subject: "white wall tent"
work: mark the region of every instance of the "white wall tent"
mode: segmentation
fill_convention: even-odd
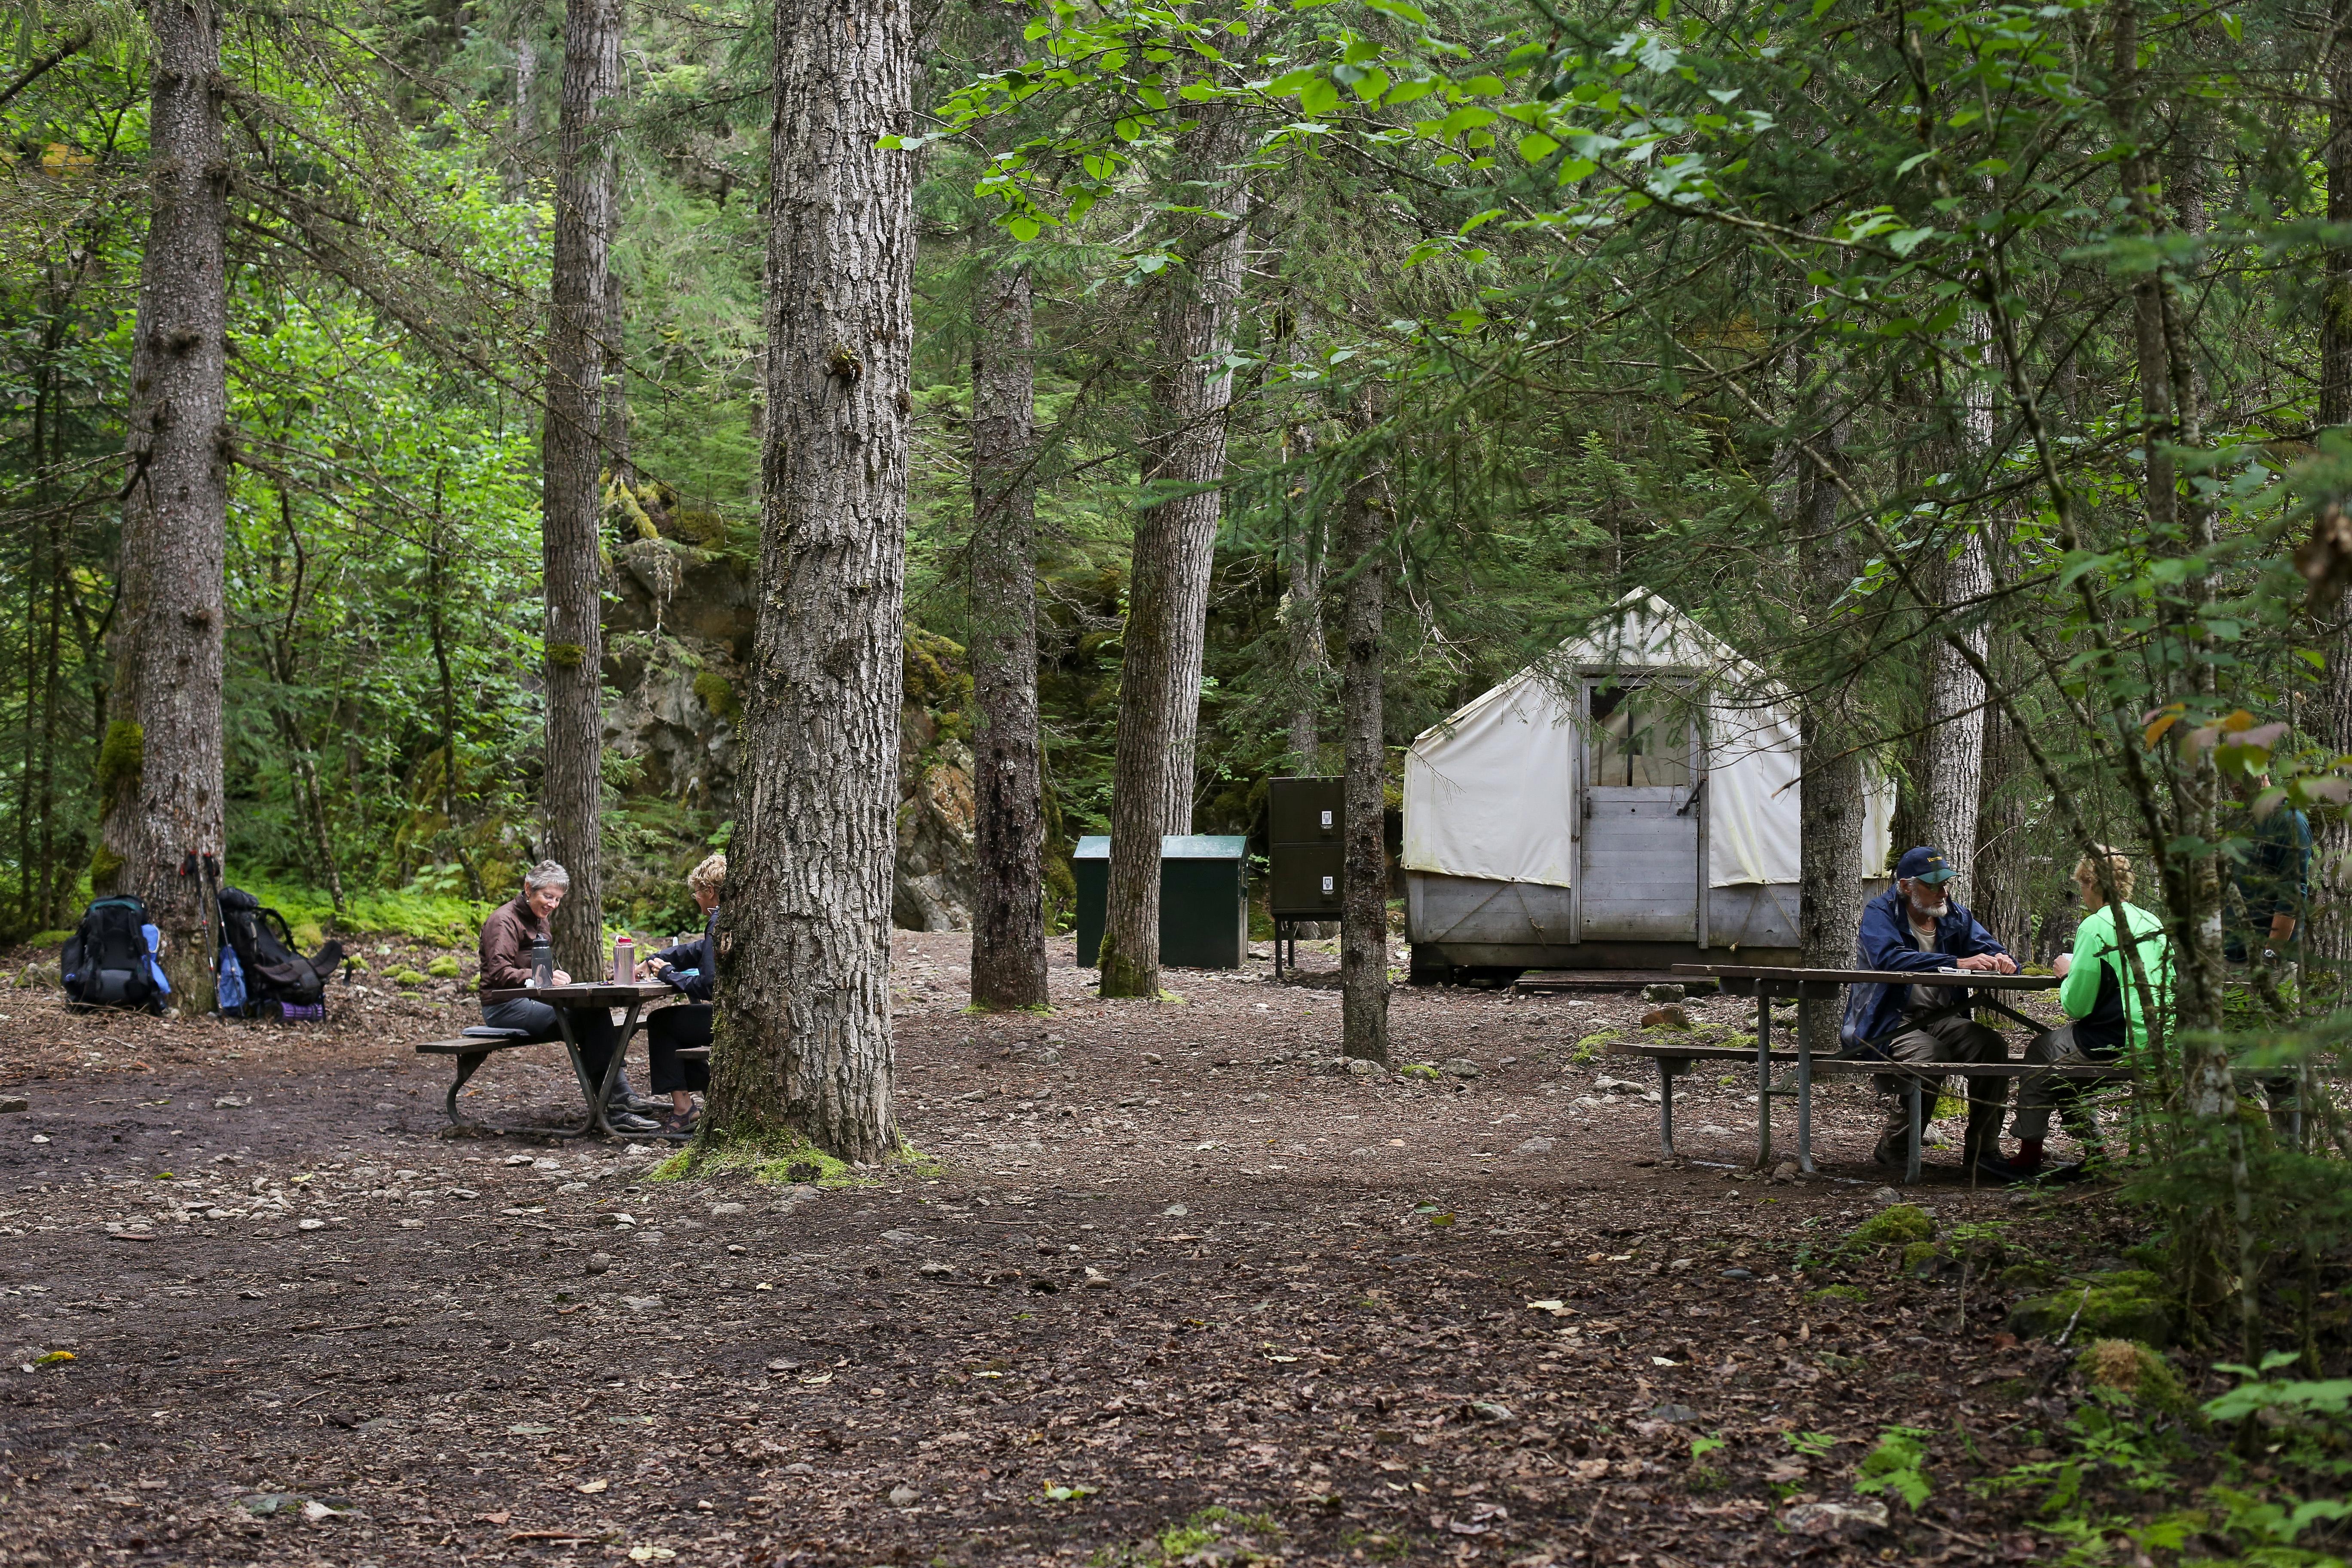
[[[1593,627],[1417,737],[1405,760],[1402,858],[1416,969],[1651,966],[1706,952],[1770,963],[1795,952],[1800,833],[1800,731],[1790,695],[1726,645],[1652,593],[1635,589]],[[1866,876],[1885,875],[1893,785],[1872,775],[1862,848]]]

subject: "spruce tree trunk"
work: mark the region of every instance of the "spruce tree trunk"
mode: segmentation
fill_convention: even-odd
[[[545,826],[544,852],[570,871],[571,890],[550,923],[556,965],[583,982],[603,973],[601,879],[601,670],[603,652],[599,574],[599,439],[604,359],[599,341],[604,314],[612,195],[603,122],[621,23],[621,0],[570,0],[566,15],[543,440],[545,728],[541,810]]]
[[[1326,680],[1330,672],[1323,620],[1323,581],[1326,568],[1325,527],[1321,508],[1312,502],[1290,508],[1292,524],[1284,620],[1294,693],[1289,723],[1289,751],[1293,767],[1300,775],[1316,776],[1321,765],[1320,728]],[[1314,451],[1317,433],[1308,418],[1293,420],[1286,431],[1285,458],[1297,461]],[[1313,357],[1303,310],[1293,325],[1292,360],[1302,364]],[[1305,491],[1309,482],[1304,477],[1290,483],[1292,491]],[[1306,922],[1319,933],[1328,922]]]
[[[625,382],[625,288],[610,258],[621,228],[619,199],[619,159],[616,142],[608,135],[603,146],[604,271],[598,333],[602,344],[599,359],[602,458],[609,484],[621,494],[620,514],[634,519],[636,479],[631,458],[628,401]],[[621,51],[621,18],[616,0],[613,29],[605,36],[599,65],[608,95],[599,112],[608,122],[619,113],[625,85]],[[651,537],[654,530],[641,526],[632,531]]]
[[[222,693],[225,623],[224,568],[228,468],[234,457],[226,389],[226,166],[220,82],[219,16],[209,0],[153,0],[148,15],[155,48],[151,106],[151,225],[144,247],[133,352],[116,677],[100,775],[110,784],[101,859],[119,856],[115,884],[142,898],[165,942],[163,966],[184,1016],[213,1007],[212,916],[202,874],[186,874],[189,856],[224,857]]]
[[[2036,785],[2021,737],[1997,705],[1986,709],[1976,844],[1967,901],[1979,921],[2024,963],[2037,953],[2032,923],[2036,881],[2029,805]],[[2024,656],[2012,631],[1997,627],[1988,638],[1988,668],[2005,689],[2016,689]],[[2046,866],[2041,869],[2044,885],[2054,873]]]
[[[1343,1055],[1382,1062],[1389,1055],[1388,871],[1384,850],[1384,782],[1383,633],[1387,522],[1381,477],[1375,459],[1366,453],[1346,499],[1339,552],[1349,574],[1345,602],[1345,653],[1341,692],[1345,754],[1342,932]],[[1351,424],[1360,438],[1370,429],[1370,409],[1360,403]]]
[[[890,918],[903,652],[902,598],[911,344],[912,171],[909,154],[877,143],[910,131],[914,59],[910,15],[894,0],[852,0],[847,11],[811,0],[777,0],[765,319],[768,353],[759,623],[742,731],[746,776],[723,907],[717,1031],[707,1124],[713,1139],[768,1139],[798,1133],[845,1160],[877,1161],[896,1148],[889,1006]]]
[[[1159,992],[1160,837],[1190,833],[1208,592],[1221,502],[1214,486],[1223,476],[1231,375],[1224,364],[1234,341],[1246,252],[1247,188],[1224,170],[1244,150],[1238,121],[1229,110],[1213,115],[1199,156],[1200,204],[1224,211],[1192,219],[1182,246],[1188,263],[1165,274],[1158,332],[1163,360],[1151,380],[1152,417],[1157,430],[1144,483],[1184,491],[1141,511],[1134,544],[1114,762],[1112,826],[1105,930],[1099,955],[1100,992],[1105,996],[1156,997]]]
[[[1866,804],[1860,752],[1861,720],[1852,710],[1851,672],[1842,638],[1823,649],[1825,668],[1799,709],[1802,768],[1800,784],[1800,949],[1807,967],[1846,968],[1854,962],[1861,906],[1862,839]],[[1810,617],[1817,629],[1835,624],[1832,609],[1859,565],[1853,534],[1838,528],[1845,431],[1842,420],[1822,432],[1811,444],[1821,461],[1800,458],[1806,472],[1801,490],[1799,576],[1809,597]],[[1835,1051],[1840,1016],[1832,1006],[1808,1008],[1813,1051]]]
[[[2307,949],[2313,959],[2341,970],[2352,961],[2352,826],[2342,814],[2314,814],[2315,895]],[[2336,246],[2324,249],[2317,425],[2324,429],[2352,426],[2352,247]],[[2328,96],[2327,136],[2323,160],[2326,174],[2326,217],[2331,225],[2352,225],[2352,0],[2336,0],[2330,7],[2326,85]],[[2322,746],[2337,754],[2352,752],[2352,616],[2347,616],[2329,646],[2314,727]]]
[[[974,328],[972,437],[974,532],[971,552],[971,662],[978,723],[975,737],[975,853],[979,878],[972,938],[971,981],[973,1004],[992,1009],[1042,1006],[1047,1003],[1047,969],[1042,904],[1043,784],[1038,723],[1034,464],[1037,451],[1034,395],[1034,296],[1026,268],[993,269],[982,281]]]
[[[1938,639],[1934,647],[1928,699],[1929,729],[1924,742],[1928,841],[1962,872],[1971,899],[1975,893],[1973,868],[1984,763],[1986,689],[1981,677],[1961,654]],[[1981,658],[1987,646],[1981,616],[1992,584],[1982,524],[1963,521],[1959,551],[1943,564],[1936,610],[1942,621],[1965,623],[1960,640]],[[1976,384],[1964,391],[1960,433],[1964,467],[1990,478],[1995,422],[1989,391]],[[1979,311],[1971,318],[1971,335],[1990,353],[1990,324]]]

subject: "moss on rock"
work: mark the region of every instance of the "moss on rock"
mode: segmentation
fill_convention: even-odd
[[[434,978],[455,978],[460,973],[460,963],[454,955],[445,954],[434,959],[426,967],[426,973]]]
[[[716,716],[731,721],[740,719],[741,711],[740,703],[733,689],[727,680],[713,671],[704,670],[695,676],[692,684],[693,690],[708,710]]]
[[[2116,1391],[2141,1409],[2169,1415],[2186,1415],[2194,1404],[2171,1365],[2150,1346],[2125,1339],[2105,1338],[2094,1342],[2076,1357],[2075,1369],[2089,1385]]]
[[[1868,1248],[1933,1241],[1937,1232],[1936,1222],[1918,1205],[1898,1204],[1887,1206],[1854,1228],[1844,1240],[1849,1247]]]
[[[2008,1326],[2023,1339],[2060,1334],[2080,1314],[2075,1331],[2084,1336],[2137,1341],[2159,1349],[2170,1343],[2177,1331],[2177,1313],[2158,1276],[2146,1270],[2121,1270],[2087,1277],[2019,1301],[2011,1310]]]
[[[1931,1241],[1916,1241],[1906,1246],[1902,1255],[1900,1268],[1906,1273],[1931,1273],[1943,1258],[1943,1249]]]

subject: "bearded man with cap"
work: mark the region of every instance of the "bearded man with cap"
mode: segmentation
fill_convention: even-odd
[[[1869,970],[1932,972],[1948,968],[2011,975],[2019,966],[2004,947],[1947,891],[1957,872],[1937,848],[1920,847],[1907,850],[1897,863],[1894,888],[1865,904],[1858,928],[1858,966]],[[1972,994],[1956,987],[1859,984],[1851,988],[1840,1037],[1844,1051],[1908,1065],[2001,1061],[2007,1046],[1996,1031],[1974,1021]],[[2006,1079],[1970,1079],[1962,1170],[1971,1169],[1981,1154],[1998,1154],[1998,1136],[2009,1097]],[[1880,1163],[1900,1167],[1907,1162],[1910,1130],[1906,1094],[1915,1082],[1932,1093],[1939,1080],[1930,1073],[1884,1073],[1874,1079],[1880,1092],[1896,1097],[1874,1154]]]

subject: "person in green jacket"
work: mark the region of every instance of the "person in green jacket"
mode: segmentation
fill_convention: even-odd
[[[2169,1008],[2173,978],[2170,949],[2158,917],[2126,901],[2135,885],[2129,858],[2101,845],[2097,857],[2084,856],[2074,873],[2084,914],[2072,953],[2060,955],[2054,968],[2063,981],[2057,998],[2071,1023],[2036,1037],[2024,1053],[2027,1062],[2074,1067],[2117,1062],[2127,1051],[2145,1051],[2147,1041],[2142,991],[2159,1009]],[[2086,1163],[2103,1152],[2095,1115],[2083,1102],[2091,1090],[2120,1080],[2117,1075],[2103,1078],[2029,1077],[2021,1081],[2011,1131],[2021,1145],[2016,1159],[2003,1162],[1997,1154],[1982,1163],[1980,1173],[1997,1180],[2025,1181],[2040,1172],[2053,1112],[2059,1114],[2085,1151]],[[2135,957],[2127,963],[2117,932],[2127,933]],[[2111,887],[2117,901],[2107,901]]]

